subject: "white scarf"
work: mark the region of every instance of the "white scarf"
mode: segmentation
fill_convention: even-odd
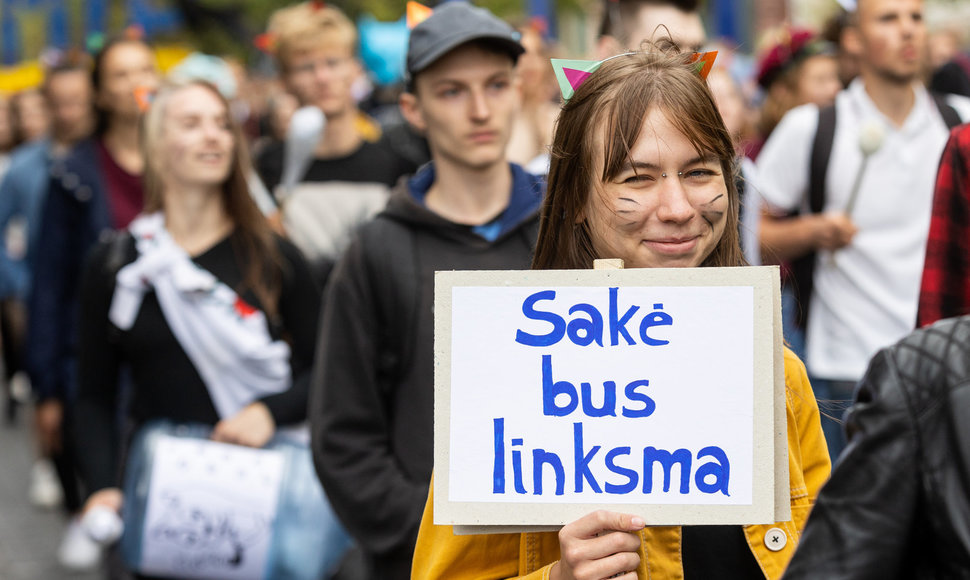
[[[193,262],[185,251],[175,243],[165,228],[164,216],[160,213],[139,216],[128,227],[135,239],[139,257],[118,271],[115,290],[108,317],[119,329],[128,330],[134,324],[146,290],[153,288],[168,325],[204,382],[219,416],[224,419],[234,416],[245,406],[262,397],[284,391],[291,387],[290,348],[284,341],[271,339],[264,313],[247,304],[230,288]]]

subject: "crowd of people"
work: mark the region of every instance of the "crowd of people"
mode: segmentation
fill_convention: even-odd
[[[276,10],[266,26],[277,78],[257,82],[231,61],[200,55],[162,74],[146,39],[126,33],[87,58],[73,54],[48,68],[42,86],[0,99],[0,318],[7,420],[30,408],[37,442],[29,499],[40,507],[63,506],[68,518],[58,557],[67,570],[103,568],[109,578],[158,578],[95,539],[81,521],[94,510],[123,511],[131,440],[153,420],[206,426],[215,441],[259,449],[282,435],[307,446],[342,539],[326,578],[864,578],[970,578],[970,432],[967,428],[970,314],[970,123],[970,64],[953,29],[929,38],[922,0],[859,0],[822,32],[790,27],[766,35],[753,79],[719,64],[701,74],[691,56],[708,45],[698,0],[605,0],[596,43],[587,55],[599,63],[563,94],[547,58],[558,51],[535,25],[515,26],[461,0],[441,3],[411,28],[403,82],[390,103],[368,96],[354,23],[333,5],[309,1]],[[621,258],[627,268],[684,268],[781,264],[790,520],[749,526],[650,526],[633,514],[596,510],[552,532],[460,536],[434,521],[434,272],[444,270],[585,269],[599,258]],[[722,46],[718,63],[741,58]]]

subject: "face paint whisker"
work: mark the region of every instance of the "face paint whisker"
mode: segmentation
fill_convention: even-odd
[[[617,199],[620,201],[624,201],[636,204],[636,205],[640,205],[640,202],[637,201],[631,198],[621,197]]]
[[[724,195],[723,193],[716,196],[708,202],[704,203],[703,206],[706,207],[711,205],[721,198],[724,197],[725,193]],[[724,213],[722,212],[718,212],[722,214]]]

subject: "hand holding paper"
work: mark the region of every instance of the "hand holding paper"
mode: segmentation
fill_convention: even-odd
[[[563,527],[559,533],[561,559],[551,570],[550,579],[571,580],[629,577],[635,579],[640,560],[637,551],[640,545],[640,537],[638,533],[645,525],[642,519],[629,514],[600,510],[591,513]]]

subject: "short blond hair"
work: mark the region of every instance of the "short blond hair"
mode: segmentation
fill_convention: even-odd
[[[287,62],[294,54],[321,47],[331,47],[335,46],[348,49],[352,54],[356,54],[357,46],[357,30],[349,18],[337,8],[329,5],[322,5],[312,2],[303,3],[283,8],[274,12],[269,21],[268,31],[273,43],[273,54],[281,71],[288,71]]]

